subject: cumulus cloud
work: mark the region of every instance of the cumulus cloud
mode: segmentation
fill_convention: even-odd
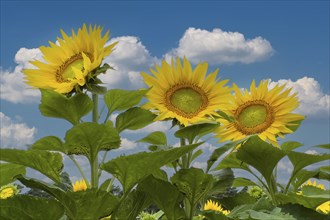
[[[121,151],[126,150],[130,150],[135,148],[139,145],[138,144],[132,141],[125,138],[121,138],[121,145],[119,149],[116,149]]]
[[[197,161],[193,163],[192,166],[196,168],[200,168],[201,169],[206,170],[207,164],[206,162],[199,162]]]
[[[211,144],[207,142],[204,143],[198,147],[204,151],[207,150],[207,151],[212,152],[217,148]]]
[[[9,117],[4,114],[5,113],[0,112],[0,122],[1,127],[0,131],[1,143],[1,148],[16,148],[25,149],[27,144],[29,144],[33,143],[36,132],[36,128],[34,127],[30,128],[24,123],[22,123],[16,122]]]
[[[276,81],[270,81],[269,86],[271,89],[277,84],[281,85],[286,84],[286,88],[292,88],[292,92],[297,94],[301,105],[297,108],[296,112],[308,116],[329,117],[330,99],[329,94],[325,94],[321,89],[319,82],[312,78],[308,77],[304,77],[294,81],[290,79],[283,79]]]
[[[161,131],[164,132],[168,131],[171,127],[171,122],[169,121],[157,121],[141,129],[137,130],[128,130],[125,132],[130,133],[149,133],[157,131]]]
[[[211,31],[189,27],[185,32],[179,42],[179,46],[176,48],[171,50],[165,57],[168,61],[170,57],[177,56],[182,57],[186,56],[189,60],[195,64],[202,61],[206,61],[215,65],[227,63],[243,63],[247,64],[263,60],[271,56],[274,51],[269,41],[261,37],[260,36],[252,39],[246,39],[243,34],[236,32],[227,32],[220,29],[216,28]]]
[[[112,54],[105,59],[104,62],[109,64],[116,70],[108,70],[108,72],[99,78],[110,88],[123,86],[124,83],[126,87],[133,88],[139,88],[144,85],[141,77],[139,72],[148,70],[150,66],[152,66],[159,61],[156,57],[152,57],[149,52],[146,48],[138,38],[134,36],[123,36],[119,37],[113,38],[107,43],[110,44],[118,42]]]
[[[288,174],[290,174],[292,172],[293,168],[292,164],[288,161],[280,161],[277,166],[280,172],[284,172]]]
[[[36,48],[30,49],[25,48],[21,48],[16,54],[15,59],[17,66],[12,70],[0,70],[0,85],[1,99],[14,103],[26,103],[37,102],[40,98],[40,94],[39,90],[33,89],[24,83],[24,77],[22,71],[25,68],[34,68],[34,66],[28,62],[34,59],[41,59],[42,54],[41,54],[40,50]]]

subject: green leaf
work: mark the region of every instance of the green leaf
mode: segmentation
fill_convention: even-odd
[[[156,204],[159,209],[163,211],[168,219],[186,219],[185,214],[182,208],[180,208],[180,204],[183,200],[183,196],[177,189],[177,188],[167,181],[161,180],[154,177],[151,175],[145,179],[138,185],[138,189],[143,191],[147,193],[152,200],[152,202]]]
[[[31,147],[31,149],[38,150],[56,151],[57,151],[61,152],[66,153],[65,149],[63,148],[63,144],[62,140],[55,136],[46,136],[48,137],[44,137],[35,142]]]
[[[295,179],[298,172],[305,167],[310,165],[316,163],[326,160],[329,160],[330,158],[330,154],[316,155],[309,154],[298,152],[290,151],[292,152],[288,152],[288,156],[290,160],[293,165],[293,169],[288,185],[292,182],[291,181]]]
[[[99,150],[104,150],[108,151],[109,150],[118,148],[120,144],[120,138],[118,133],[116,129],[106,124],[99,124],[91,122],[87,122],[75,126],[66,132],[65,141],[64,147],[69,154],[82,154],[87,156],[91,160],[96,160]]]
[[[86,115],[91,111],[93,107],[93,103],[89,97],[85,94],[80,93],[75,95],[72,97],[68,98],[65,96],[56,92],[49,90],[41,90],[42,97],[41,99],[41,103],[39,106],[40,111],[43,116],[59,118],[65,119],[74,125],[78,124],[81,118]]]
[[[281,148],[282,150],[287,151],[291,151],[301,146],[302,146],[302,144],[298,142],[290,141],[291,142],[286,142],[282,143]]]
[[[221,193],[225,192],[228,187],[232,186],[234,179],[234,175],[233,171],[229,168],[224,168],[226,169],[222,169],[212,174],[214,175],[215,180],[211,190],[209,192],[210,195],[215,194]]]
[[[21,219],[28,220],[43,220],[47,219],[52,220],[57,220],[61,218],[64,214],[64,209],[60,203],[53,199],[48,199],[28,196],[26,195],[18,195],[14,197],[9,199],[0,199],[0,219],[13,220]]]
[[[242,192],[235,194],[235,196],[229,197],[225,197],[220,200],[221,204],[223,204],[226,208],[231,210],[238,206],[248,204],[253,204],[256,202],[255,198],[254,198],[247,193],[245,192]]]
[[[194,152],[192,156],[192,160],[190,161],[193,161],[204,152],[200,149],[198,149],[198,150]]]
[[[151,133],[150,134],[143,138],[139,140],[138,141],[138,142],[142,142],[149,143],[155,145],[167,145],[167,141],[165,133],[160,131],[156,131]]]
[[[325,202],[329,200],[329,196],[328,198],[323,198],[311,197],[303,195],[299,195],[295,193],[290,192],[287,194],[276,194],[276,200],[282,204],[290,204],[288,203],[303,205],[301,206],[315,210],[316,207]]]
[[[268,212],[270,213],[259,211],[250,210],[249,213],[249,214],[252,219],[259,220],[275,220],[273,219],[280,220],[297,220],[294,218],[289,214],[284,213],[276,211],[274,212]],[[276,210],[276,208],[274,209]]]
[[[227,144],[223,145],[223,146],[216,149],[215,149],[210,157],[207,162],[207,167],[206,171],[208,172],[212,166],[219,158],[220,157],[230,149],[234,148],[236,146],[241,142],[237,141],[235,142],[231,142]]]
[[[310,171],[302,169],[298,172],[297,173],[295,177],[294,181],[291,182],[294,188],[293,191],[296,192],[299,187],[309,179],[315,177],[319,174],[320,171],[318,170],[314,170]]]
[[[39,171],[40,172],[56,182],[60,182],[60,173],[63,168],[62,157],[59,153],[54,153],[46,151],[40,150],[29,150],[7,149],[0,149],[0,160],[29,167]]]
[[[105,94],[107,92],[107,88],[105,87],[94,84],[86,84],[86,86],[87,90],[95,94]]]
[[[330,201],[330,190],[322,189],[320,189],[320,188],[308,185],[307,185],[303,187],[302,188],[302,195],[312,198],[328,198]]]
[[[2,186],[13,182],[16,180],[15,177],[16,176],[20,174],[24,175],[26,174],[26,170],[25,166],[20,165],[16,164],[2,163],[0,163],[0,186]]]
[[[109,110],[109,114],[113,113],[115,111],[125,110],[134,106],[138,104],[141,100],[148,90],[144,89],[138,90],[131,90],[131,91],[116,89],[112,89],[107,92],[104,96],[104,100]]]
[[[151,204],[151,200],[148,194],[139,190],[134,190],[130,192],[129,192],[127,196],[122,199],[119,205],[118,209],[115,210],[111,218],[116,219],[134,220],[138,219],[136,218],[139,214],[140,213]]]
[[[193,209],[203,197],[207,195],[212,188],[215,181],[215,180],[212,175],[203,173],[203,170],[195,168],[191,168],[187,169],[182,169],[175,173],[171,179],[171,180],[176,187],[184,194],[189,201],[192,207]]]
[[[329,216],[323,215],[319,213],[314,210],[310,209],[298,204],[285,204],[287,205],[282,205],[278,206],[282,209],[283,212],[290,213],[295,219],[300,220],[329,220]]]
[[[194,149],[200,145],[201,143],[197,144],[189,145],[186,146],[165,151],[149,152],[144,152],[126,156],[119,157],[112,160],[102,165],[101,168],[110,173],[114,175],[121,183],[123,187],[124,192],[126,193],[131,190],[133,186],[144,178],[153,173],[161,167],[179,158],[183,155]]]
[[[26,178],[22,176],[17,178],[26,186],[43,190],[56,198],[63,206],[65,210],[67,216],[71,219],[98,219],[102,217],[108,216],[117,206],[119,202],[118,198],[115,197],[109,193],[100,190],[94,189],[88,189],[85,191],[74,192],[70,191],[64,191],[59,188],[37,180],[30,178]],[[90,204],[92,200],[92,205]]]
[[[136,130],[144,127],[152,123],[156,116],[154,114],[147,110],[136,107],[134,107],[118,115],[116,119],[116,127],[119,132],[120,132],[126,129],[132,130]]]
[[[254,182],[246,178],[237,177],[239,178],[235,178],[233,182],[233,187],[239,187],[252,186],[256,186],[258,185]]]
[[[234,168],[246,170],[246,171],[251,172],[248,165],[247,165],[242,161],[237,158],[237,152],[232,152],[229,154],[221,160],[219,164],[218,164],[214,170],[218,170],[228,168]]]
[[[330,148],[330,144],[319,144],[321,145],[312,146],[315,148],[319,148],[328,149],[329,150]]]
[[[259,171],[268,183],[270,183],[271,178],[273,171],[277,164],[285,155],[283,151],[263,141],[257,136],[253,136],[246,141],[238,150],[237,154],[237,158],[241,160],[250,165]]]
[[[294,132],[299,128],[301,124],[304,119],[296,121],[294,121],[290,122],[290,125],[287,125],[288,128]]]
[[[205,124],[198,124],[185,127],[175,132],[175,136],[179,138],[186,138],[190,144],[193,143],[194,140],[197,136],[197,139],[214,131],[219,125],[217,124],[203,123]]]

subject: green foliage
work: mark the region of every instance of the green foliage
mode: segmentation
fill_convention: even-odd
[[[212,187],[208,194],[210,195],[212,194],[216,194],[224,192],[228,187],[232,186],[234,180],[234,176],[233,171],[229,168],[225,168],[227,169],[223,169],[212,174],[215,180]]]
[[[125,110],[134,106],[138,104],[141,100],[148,90],[144,89],[138,90],[131,90],[131,91],[116,89],[112,89],[107,92],[104,96],[104,100],[108,108],[108,113],[109,115],[115,111]]]
[[[147,193],[144,192],[139,190],[134,190],[130,192],[129,192],[126,197],[123,198],[120,202],[119,206],[114,212],[111,217],[114,219],[136,220],[136,218],[140,212],[144,210],[145,208],[151,204],[151,200]]]
[[[60,182],[60,173],[63,167],[62,156],[58,153],[54,153],[41,150],[28,150],[6,149],[0,149],[0,160],[29,167],[39,171],[40,172],[56,182]]]
[[[203,136],[208,134],[214,131],[219,125],[218,124],[214,124],[206,123],[204,124],[199,124],[188,126],[178,130],[179,131],[175,132],[175,136],[179,138],[184,138],[188,140],[188,143],[192,144],[196,138],[196,140],[197,140]]]
[[[207,195],[212,188],[215,181],[215,180],[212,175],[203,173],[203,170],[195,168],[190,168],[188,169],[183,169],[179,170],[176,174],[175,173],[171,179],[171,180],[176,187],[182,192],[189,201],[191,206],[191,208],[193,208],[197,205],[199,201]]]
[[[279,161],[285,156],[285,153],[279,149],[274,147],[271,145],[263,141],[257,136],[252,136],[254,137],[249,138],[246,142],[242,144],[237,153],[237,158],[246,163],[252,166],[260,172],[267,182],[267,183],[271,183],[271,177],[273,173],[274,169]]]
[[[160,151],[147,153],[145,152],[135,154],[127,156],[123,156],[112,160],[102,165],[101,168],[106,171],[114,175],[122,184],[124,193],[126,193],[130,191],[132,187],[144,178],[158,170],[161,167],[177,159],[183,155],[191,151],[199,146],[199,144],[190,145],[165,151]]]
[[[90,98],[85,94],[81,93],[73,96],[69,98],[63,95],[58,93],[51,90],[41,90],[42,97],[41,99],[41,103],[39,106],[40,111],[44,116],[49,117],[61,118],[66,120],[75,125],[79,123],[81,118],[87,114],[91,111],[93,107],[93,103]]]
[[[290,141],[288,142],[286,142],[282,143],[281,148],[282,150],[287,151],[288,151],[288,152],[293,150],[301,146],[302,146],[302,144],[298,142]]]
[[[72,219],[96,219],[107,216],[115,209],[118,204],[118,199],[109,193],[96,189],[88,189],[85,191],[74,192],[70,191],[65,191],[55,186],[50,185],[41,181],[30,178],[26,178],[21,176],[17,178],[26,186],[28,187],[40,189],[48,193],[57,199],[61,203],[65,210],[67,216]]]
[[[151,133],[145,137],[137,141],[139,142],[143,142],[155,145],[167,145],[167,141],[165,133],[160,131],[156,131]]]
[[[75,126],[66,132],[64,148],[70,154],[82,154],[88,157],[88,159],[94,161],[97,157],[99,150],[105,150],[109,151],[109,150],[118,148],[120,144],[120,138],[118,133],[116,129],[106,124],[99,124],[91,122],[87,122]]]
[[[63,206],[59,202],[54,199],[49,199],[33,197],[25,195],[17,195],[12,198],[8,199],[0,199],[0,219],[13,220],[21,219],[28,220],[43,220],[47,219],[52,220],[58,220],[63,216],[64,212]]]
[[[15,181],[15,176],[19,175],[20,174],[24,175],[26,174],[26,170],[25,166],[20,165],[16,164],[4,163],[0,163],[0,186],[2,186],[11,183]]]
[[[290,203],[283,205],[279,205],[283,212],[290,213],[295,219],[300,220],[329,220],[329,216],[324,215],[319,213],[312,209],[310,209],[298,204],[291,204]]]
[[[147,193],[152,200],[152,202],[156,204],[165,214],[168,219],[186,219],[185,214],[180,205],[183,199],[183,195],[179,192],[177,188],[167,181],[162,180],[158,179],[151,175],[145,179],[138,185],[138,189]]]
[[[117,116],[116,121],[116,127],[119,132],[121,132],[126,129],[132,130],[136,130],[144,127],[152,123],[156,116],[157,115],[155,115],[149,111],[138,107],[133,107],[122,113]]]
[[[47,136],[45,137],[44,137],[35,142],[31,147],[31,149],[38,150],[59,151],[60,152],[67,153],[65,149],[63,148],[63,144],[62,140],[55,136]]]

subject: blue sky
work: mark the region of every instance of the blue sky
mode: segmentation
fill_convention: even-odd
[[[171,56],[187,56],[195,65],[199,61],[210,61],[209,71],[220,68],[219,75],[243,87],[248,87],[252,80],[270,79],[274,83],[287,83],[297,92],[302,104],[297,111],[308,116],[301,128],[294,134],[288,136],[287,140],[301,141],[308,146],[321,143],[329,143],[329,1],[226,1],[222,2],[208,1],[162,1],[158,2],[144,1],[117,1],[113,2],[97,1],[43,1],[1,1],[1,131],[2,147],[24,148],[24,143],[30,143],[46,135],[58,135],[62,137],[70,126],[68,123],[55,119],[43,118],[38,111],[39,93],[27,88],[22,80],[21,69],[27,67],[30,59],[41,57],[37,48],[42,45],[48,45],[49,40],[54,42],[62,29],[67,32],[78,29],[84,23],[101,25],[106,30],[110,29],[112,39],[120,42],[115,52],[106,59],[119,69],[115,72],[108,73],[104,80],[109,88],[126,88],[137,89],[144,85],[139,77],[139,71],[147,71],[150,66],[162,59]],[[167,130],[168,124],[156,123],[155,127],[148,128],[140,133],[126,133],[126,143],[132,149],[118,153],[130,153],[146,148],[133,142],[154,129]],[[207,150],[220,145],[213,141],[210,146],[206,146],[205,154],[211,153]],[[173,138],[172,143],[177,143]]]

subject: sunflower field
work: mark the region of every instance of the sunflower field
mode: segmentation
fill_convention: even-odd
[[[113,67],[103,61],[116,47],[116,43],[106,45],[110,37],[100,26],[84,25],[69,35],[61,30],[62,37],[40,48],[44,60],[30,60],[36,68],[23,70],[26,84],[41,91],[40,111],[43,116],[67,121],[73,125],[66,133],[64,139],[54,136],[43,137],[24,150],[0,148],[0,219],[8,220],[106,220],[224,220],[229,219],[256,220],[330,220],[330,190],[323,185],[330,181],[330,153],[310,154],[299,151],[303,144],[293,141],[285,141],[285,136],[296,131],[305,117],[293,112],[299,105],[297,95],[283,85],[270,86],[268,81],[256,82],[252,79],[250,88],[240,88],[226,79],[219,80],[218,69],[209,73],[207,62],[201,62],[194,67],[186,57],[163,61],[149,70],[140,73],[147,87],[136,90],[106,89],[98,76],[113,71]],[[136,140],[149,146],[149,151],[120,156],[107,161],[106,156],[122,146],[121,133],[126,130],[139,130],[157,121],[172,121],[173,138],[168,133],[156,130]],[[192,166],[194,160],[204,153],[198,146],[215,139],[219,144],[206,162],[206,170]],[[70,158],[80,172],[81,179],[73,183],[65,170],[63,159],[64,155]],[[279,183],[278,166],[281,159],[287,159],[293,168],[286,183]],[[76,158],[79,154],[89,161],[90,175],[86,175]],[[51,181],[46,181],[29,176],[27,169],[33,169],[47,177]],[[329,152],[330,144],[318,143],[310,148],[318,148]],[[178,139],[180,146],[171,146],[167,140]],[[102,182],[105,173],[111,177]],[[99,108],[104,103],[105,108]],[[313,164],[313,169],[307,168]]]

